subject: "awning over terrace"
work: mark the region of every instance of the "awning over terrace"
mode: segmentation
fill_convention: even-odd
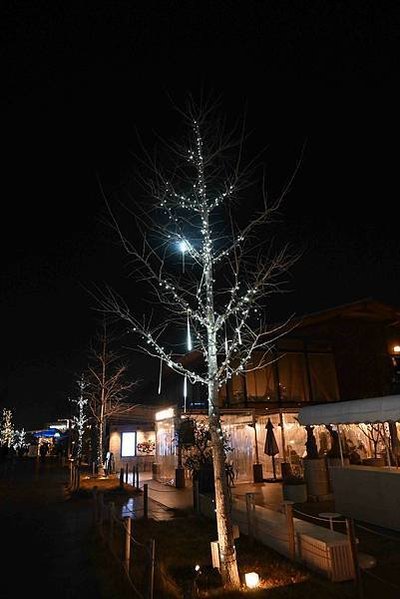
[[[338,424],[393,422],[400,421],[400,395],[388,396],[323,404],[301,408],[298,415],[298,419],[301,425]]]

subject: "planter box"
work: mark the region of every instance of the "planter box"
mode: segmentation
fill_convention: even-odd
[[[154,480],[158,480],[160,475],[160,467],[158,463],[153,462],[152,465],[152,479]]]
[[[306,481],[308,496],[316,500],[320,498],[326,498],[330,493],[330,485],[327,465],[324,457],[319,459],[304,459],[304,477]]]
[[[282,488],[283,496],[284,500],[292,501],[296,503],[303,503],[307,501],[307,488],[306,483],[302,484],[287,484],[283,483]]]
[[[214,493],[214,474],[212,465],[207,465],[198,470],[195,476],[198,482],[199,488],[199,492],[207,494],[208,493]]]
[[[384,467],[385,465],[385,458],[381,457],[376,457],[378,458],[366,458],[362,460],[362,464],[364,465],[376,467]]]
[[[341,468],[341,467],[345,466],[349,466],[350,464],[349,458],[345,457],[343,460],[343,466],[342,465],[342,461],[340,457],[338,458],[329,458],[328,456],[327,461],[328,470],[329,478],[330,489],[331,493],[333,490],[333,486],[332,469],[337,468]]]

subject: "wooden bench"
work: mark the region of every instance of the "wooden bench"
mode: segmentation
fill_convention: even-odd
[[[354,579],[354,571],[349,540],[346,535],[312,523],[297,518],[293,518],[295,534],[295,558],[311,569],[318,572],[333,581],[339,582]],[[234,520],[244,534],[252,535],[259,541],[285,556],[290,558],[289,542],[286,515],[266,507],[253,504],[250,516],[246,507],[246,502],[238,498],[233,501],[232,515]]]

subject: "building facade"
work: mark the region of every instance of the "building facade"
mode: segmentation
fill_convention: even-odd
[[[306,316],[293,322],[290,331],[278,341],[269,361],[263,368],[233,377],[221,391],[219,397],[223,428],[229,436],[232,449],[226,457],[233,465],[237,481],[253,480],[253,464],[261,464],[264,477],[271,478],[282,462],[290,462],[293,468],[300,467],[305,452],[306,430],[297,422],[297,414],[301,406],[395,394],[400,391],[400,312],[392,307],[373,300],[364,300]],[[166,371],[163,381],[162,404],[168,409],[162,408],[156,413],[156,460],[160,480],[169,481],[173,479],[178,460],[176,438],[180,420],[191,417],[199,421],[207,417],[207,399],[205,389],[199,385],[183,387],[182,377]],[[273,458],[265,453],[268,419],[272,424],[279,452]],[[329,448],[330,436],[325,426],[315,427],[318,449],[322,453]],[[194,352],[181,360],[192,367],[201,368],[199,356]]]

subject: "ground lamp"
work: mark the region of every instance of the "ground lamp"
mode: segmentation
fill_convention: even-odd
[[[245,583],[247,588],[253,589],[258,587],[260,583],[260,579],[258,574],[255,572],[248,572],[250,573],[245,573]]]

